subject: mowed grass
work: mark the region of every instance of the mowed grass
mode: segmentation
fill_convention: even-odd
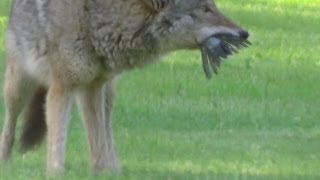
[[[182,51],[171,54],[160,63],[124,74],[118,84],[118,94],[113,116],[114,134],[122,169],[118,174],[107,173],[97,176],[92,174],[88,168],[86,143],[83,128],[76,109],[74,110],[71,123],[67,149],[66,173],[57,178],[64,179],[264,179],[320,179],[320,22],[320,0],[217,0],[216,2],[223,12],[250,31],[253,45],[225,62],[220,70],[219,75],[208,81],[203,74],[199,51]],[[45,179],[45,144],[40,149],[23,155],[19,153],[17,145],[14,150],[12,162],[0,167],[0,180],[17,179]],[[1,0],[0,5],[0,40],[3,44],[3,33],[9,8],[8,0]],[[4,68],[4,49],[2,43],[0,48],[1,72]],[[0,115],[3,118],[4,108],[1,102]]]

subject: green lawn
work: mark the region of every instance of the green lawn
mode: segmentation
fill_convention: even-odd
[[[107,174],[95,176],[88,171],[86,144],[82,126],[78,113],[74,110],[68,141],[66,173],[59,178],[66,179],[227,179],[320,179],[320,6],[320,0],[216,0],[222,11],[240,24],[250,30],[253,46],[234,56],[224,63],[218,76],[209,81],[204,77],[199,52],[182,51],[171,54],[160,63],[141,70],[137,70],[124,74],[118,84],[118,95],[114,115],[114,130],[117,147],[123,171],[118,174]],[[12,162],[0,168],[0,180],[19,179],[45,179],[45,148],[43,144],[40,149],[23,155],[18,152],[19,147],[15,146]],[[3,32],[9,7],[8,0],[0,0],[0,48],[1,72],[4,64]],[[0,106],[0,116],[3,117],[3,102]],[[0,123],[1,127],[3,122],[1,117]]]

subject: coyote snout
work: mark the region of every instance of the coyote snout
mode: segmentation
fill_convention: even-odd
[[[201,49],[205,71],[209,78],[210,73],[206,64],[210,63],[214,73],[221,60],[234,52],[240,47],[247,46],[249,33],[232,22],[218,11],[217,7],[210,0],[71,0],[67,1],[51,0],[13,0],[11,14],[6,36],[6,68],[4,88],[5,110],[5,118],[0,145],[0,163],[9,160],[12,149],[17,116],[25,109],[24,121],[22,130],[21,145],[24,150],[31,149],[41,142],[45,134],[47,135],[47,168],[49,172],[57,172],[64,169],[66,137],[68,128],[70,111],[73,99],[76,98],[78,106],[86,131],[91,168],[97,171],[108,169],[115,170],[119,169],[112,135],[111,118],[115,89],[116,77],[124,71],[143,66],[156,61],[162,56],[176,50],[183,49]]]

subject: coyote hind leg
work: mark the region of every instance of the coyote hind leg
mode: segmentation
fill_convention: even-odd
[[[10,159],[12,147],[14,142],[15,130],[17,119],[23,108],[31,92],[32,92],[33,84],[16,62],[7,55],[7,63],[5,75],[4,90],[5,114],[5,118],[2,132],[0,142],[0,162],[4,162]]]
[[[72,98],[72,90],[64,86],[58,81],[53,81],[50,86],[49,89],[46,101],[46,110],[47,130],[48,128],[47,137],[47,169],[48,173],[53,174],[59,173],[64,170],[65,154],[65,150],[67,134]]]

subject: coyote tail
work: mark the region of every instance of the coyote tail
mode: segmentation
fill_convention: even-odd
[[[46,134],[47,130],[47,128],[45,116],[45,103],[46,99],[47,89],[43,88],[38,88],[34,93],[29,103],[26,107],[25,112],[24,121],[22,125],[22,132],[20,140],[21,146],[21,150],[23,151],[27,151],[32,149],[36,147],[36,145],[40,144],[44,138]]]

